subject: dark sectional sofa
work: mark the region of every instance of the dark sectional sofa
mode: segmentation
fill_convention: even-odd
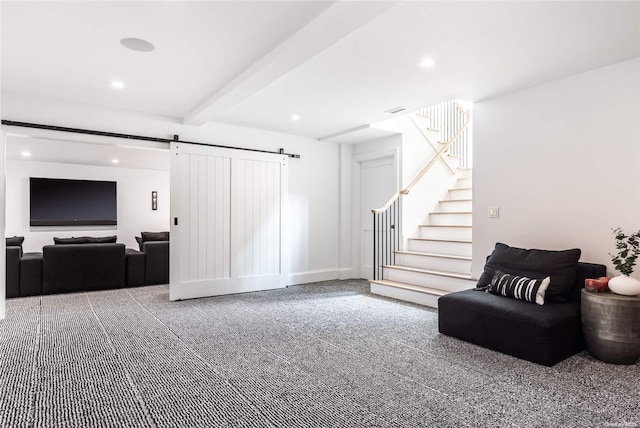
[[[444,334],[523,359],[547,366],[551,366],[581,351],[585,348],[582,332],[580,309],[580,292],[587,278],[596,278],[607,275],[605,265],[586,263],[577,263],[572,281],[572,286],[562,297],[556,296],[554,300],[546,301],[541,305],[475,289],[451,293],[441,297],[438,302],[439,331]]]
[[[6,247],[6,298],[14,297],[38,295],[42,293],[42,260],[41,253],[23,253],[22,245],[23,237],[16,237],[12,238],[7,238]]]
[[[85,237],[77,238],[54,238],[55,245],[46,245],[41,253],[22,253],[22,247],[8,237],[6,251],[6,294],[7,298],[45,294],[112,289],[122,287],[169,283],[169,244],[167,232],[166,237],[167,241],[151,241],[164,236],[147,236],[148,240],[141,243],[142,251],[125,248],[124,244],[116,243],[116,237],[98,238]]]

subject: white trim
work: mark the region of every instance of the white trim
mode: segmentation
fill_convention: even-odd
[[[324,269],[311,271],[292,273],[289,274],[289,278],[288,285],[296,285],[308,283],[332,280],[338,279],[339,275],[339,268],[333,268],[331,269]]]
[[[383,296],[402,301],[415,303],[421,305],[437,309],[439,296],[427,293],[419,292],[411,290],[398,288],[377,283],[371,281],[370,286],[370,290],[372,294]]]
[[[356,277],[354,274],[354,269],[352,268],[340,268],[338,272],[338,279],[342,280],[351,279],[355,279]]]
[[[353,148],[351,145],[339,144],[339,216],[338,265],[340,271],[350,271],[352,276],[354,262],[352,255],[352,245],[351,236],[353,209],[353,201],[352,166]],[[340,279],[346,279],[341,272]]]

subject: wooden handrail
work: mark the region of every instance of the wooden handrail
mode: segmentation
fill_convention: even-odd
[[[449,141],[445,143],[441,149],[436,154],[422,169],[410,183],[407,187],[395,193],[383,207],[378,209],[372,209],[372,214],[381,213],[388,209],[400,196],[408,194],[415,185],[428,171],[446,151],[449,147],[467,127],[470,121],[470,117],[469,110],[463,110],[455,100],[454,104],[459,111],[465,116],[465,120],[464,124],[453,136]]]

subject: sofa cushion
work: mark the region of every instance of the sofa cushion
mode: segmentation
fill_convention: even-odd
[[[170,241],[148,241],[143,243],[143,251],[145,255],[145,283],[149,285],[156,284],[169,284],[169,261]]]
[[[546,300],[566,302],[571,292],[574,282],[577,264],[581,254],[581,249],[574,249],[559,251],[515,248],[502,243],[497,243],[494,250],[487,260],[483,273],[478,282],[478,287],[487,287],[490,283],[497,269],[513,275],[525,276],[534,279],[542,279],[549,276],[550,282],[545,295]]]
[[[43,294],[49,294],[66,292],[102,290],[124,287],[125,283],[125,244],[93,243],[71,245],[48,245],[43,247],[43,269],[42,290]]]
[[[20,265],[20,261],[22,254],[22,249],[18,246],[7,246],[6,249],[5,280],[6,288],[6,298],[19,297]]]
[[[136,286],[145,285],[145,254],[139,251],[132,249],[125,249],[126,271],[126,286]]]
[[[448,294],[439,298],[438,303],[439,331],[444,334],[520,358],[544,365],[551,366],[584,349],[580,318],[580,303],[566,303],[548,302],[541,306],[510,298],[473,290],[466,290]]]
[[[545,293],[550,282],[550,278],[538,279],[533,279],[523,276],[518,276],[505,273],[497,269],[487,291],[495,294],[522,300],[540,305],[544,305]]]
[[[30,253],[25,253],[20,261],[20,297],[42,295],[42,272],[43,256],[41,252],[32,252]]]

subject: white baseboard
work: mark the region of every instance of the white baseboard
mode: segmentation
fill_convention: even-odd
[[[328,269],[309,271],[305,272],[291,273],[287,285],[295,285],[322,281],[335,280],[339,278],[339,270],[336,268],[332,269]]]
[[[354,273],[354,269],[352,268],[343,268],[338,271],[338,279],[342,280],[349,279],[355,279]]]
[[[386,286],[386,285],[371,282],[371,287],[370,289],[372,294],[376,294],[392,298],[434,308],[438,308],[438,296],[426,293]]]

